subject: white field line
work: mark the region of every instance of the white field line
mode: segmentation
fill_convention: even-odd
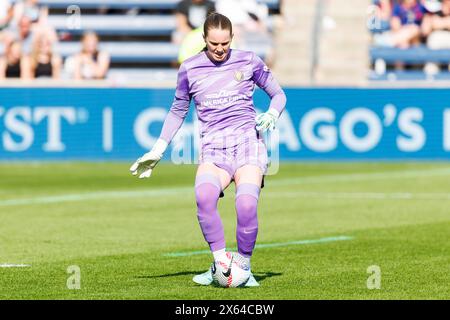
[[[0,268],[22,268],[31,267],[31,265],[23,264],[0,264]]]
[[[354,239],[354,237],[348,236],[338,236],[334,237],[330,237],[317,239],[309,239],[294,241],[274,243],[256,244],[255,248],[258,249],[272,248],[279,247],[283,247],[297,245],[304,245],[326,243],[340,241],[346,241]],[[175,252],[163,254],[164,256],[171,257],[181,257],[197,255],[206,254],[211,254],[210,250],[202,250],[198,251]],[[237,251],[237,248],[231,248],[230,251]]]
[[[270,185],[280,185],[325,183],[326,182],[342,182],[365,181],[393,179],[423,178],[450,175],[450,168],[441,168],[437,169],[413,170],[365,173],[345,174],[326,175],[322,176],[304,177],[291,178],[274,180],[270,182]]]
[[[66,202],[72,202],[105,199],[115,199],[143,197],[147,197],[176,196],[187,191],[193,192],[193,187],[183,187],[181,188],[165,188],[157,190],[121,191],[106,191],[86,193],[51,196],[45,196],[30,198],[16,199],[0,200],[0,207],[27,205],[38,204],[52,204]]]
[[[0,200],[0,207],[8,207],[25,205],[44,204],[49,204],[105,199],[123,199],[143,197],[179,196],[189,194],[194,194],[193,186],[174,188],[173,187],[150,190],[139,190],[131,191],[127,190],[107,191],[51,196],[42,196],[30,198],[10,199]],[[441,176],[450,175],[450,168],[444,168],[440,169],[418,170],[385,172],[371,173],[331,175],[299,178],[282,179],[270,181],[269,186],[286,186],[298,184],[309,184],[339,182],[367,181],[388,179],[425,178],[433,176]],[[330,195],[349,198],[353,197],[357,197],[365,199],[370,198],[386,199],[393,198],[399,198],[406,199],[411,198],[440,199],[448,199],[449,195],[445,193],[425,193],[421,194],[405,193],[330,193]],[[278,196],[285,194],[288,196],[300,196],[302,193],[304,197],[311,196],[319,196],[326,193],[293,192],[287,193],[278,193],[271,191],[270,194]]]
[[[263,197],[290,198],[296,198],[300,197],[303,198],[332,199],[348,199],[359,200],[357,199],[366,200],[450,200],[450,193],[389,193],[367,192],[306,192],[301,191],[297,192],[274,192],[266,193]]]

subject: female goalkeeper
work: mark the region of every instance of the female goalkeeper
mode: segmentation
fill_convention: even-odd
[[[216,261],[226,252],[223,225],[217,209],[218,201],[223,191],[234,180],[236,187],[237,237],[238,251],[249,267],[258,232],[257,207],[262,180],[268,166],[267,151],[260,134],[268,129],[272,130],[286,103],[286,96],[263,61],[252,52],[230,49],[233,36],[232,25],[228,17],[214,12],[206,18],[203,29],[206,46],[202,52],[188,59],[180,65],[174,101],[165,121],[159,138],[150,152],[146,153],[131,166],[130,171],[141,178],[148,178],[186,117],[191,99],[194,99],[200,126],[201,149],[195,183],[195,190],[198,220],[205,239],[209,246]],[[261,88],[270,96],[271,100],[268,111],[256,117],[253,101],[255,85]],[[207,286],[213,282],[211,270],[194,277],[192,281]],[[246,284],[248,286],[259,286],[252,275]]]

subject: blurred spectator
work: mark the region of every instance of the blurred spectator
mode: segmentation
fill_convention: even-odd
[[[267,31],[267,27],[268,9],[267,5],[258,3],[256,0],[216,0],[216,6],[217,12],[229,17],[233,24],[234,29],[237,28],[245,32],[254,32],[263,33]]]
[[[373,4],[370,8],[369,14],[370,14],[368,26],[369,30],[373,33],[381,33],[390,30],[390,20],[392,16],[393,8],[395,4],[395,0],[374,0]]]
[[[207,16],[211,13],[215,11],[215,5],[213,1],[207,0],[183,0],[177,4],[175,11],[176,25],[176,29],[172,35],[172,43],[180,44],[185,36],[192,30],[198,28],[202,26]]]
[[[5,48],[5,53],[0,59],[0,79],[11,78],[19,78],[26,79],[27,77],[26,72],[24,72],[24,60],[22,57],[22,47],[20,41],[11,41]]]
[[[59,79],[61,73],[62,61],[61,57],[53,52],[52,48],[53,44],[45,35],[41,35],[34,41],[33,45],[33,49],[31,55],[24,57],[23,70],[27,78],[37,78],[44,77],[48,78]]]
[[[233,29],[234,35],[233,42],[237,48],[252,50],[257,46],[264,47],[265,57],[265,62],[270,66],[273,61],[273,53],[272,38],[268,31],[267,23],[268,15],[268,9],[267,5],[259,3],[255,0],[216,0],[216,6],[217,12],[229,17],[233,24]]]
[[[399,0],[399,3],[394,4],[392,16],[390,20],[390,31],[374,36],[374,41],[375,45],[384,46],[396,47],[405,49],[411,47],[409,46],[420,44],[421,36],[421,31],[420,26],[426,10],[418,0]]]
[[[33,23],[30,17],[26,15],[22,15],[16,23],[13,23],[4,31],[2,39],[6,47],[10,42],[18,40],[18,41],[22,42],[22,51],[26,54],[30,54],[31,52],[34,39],[40,36],[44,36],[48,39],[53,43],[57,41],[57,35],[55,30],[50,26],[46,24],[42,23]]]
[[[13,7],[10,0],[0,0],[0,31],[4,30],[8,26],[11,21],[13,17],[13,11],[14,13]]]
[[[41,20],[46,20],[48,13],[48,7],[41,5],[38,0],[22,0],[20,1],[16,1],[14,8],[14,12],[15,20],[19,20],[22,16],[26,16],[30,19],[32,23],[37,23]]]
[[[203,27],[198,28],[193,30],[188,33],[184,38],[180,46],[178,57],[178,63],[180,64],[189,58],[193,56],[202,51],[205,46],[205,42],[203,38]]]
[[[450,48],[450,0],[442,0],[440,10],[434,13],[427,14],[424,18],[422,24],[422,33],[427,39],[427,46],[431,49],[443,49]]]
[[[436,13],[440,11],[442,6],[442,0],[421,0],[422,4],[425,8],[428,14],[429,13]]]
[[[21,16],[19,20],[14,24],[5,30],[3,41],[4,39],[5,47],[10,45],[9,44],[15,41],[21,42],[22,46],[22,51],[26,54],[31,53],[32,47],[33,38],[35,37],[36,33],[35,29],[33,28],[31,19],[26,16]]]
[[[68,69],[69,73],[72,73],[74,79],[78,80],[83,79],[104,79],[106,76],[109,69],[110,61],[110,57],[108,53],[104,51],[100,51],[98,47],[99,41],[98,35],[94,32],[88,32],[83,35],[81,41],[82,45],[82,49],[80,53],[76,54],[73,58],[68,60],[66,66]]]
[[[450,49],[450,0],[443,0],[438,3],[426,3],[434,6],[430,7],[425,6],[429,12],[424,18],[422,24],[422,34],[426,39],[427,47],[431,49]],[[441,67],[439,64],[432,62],[427,62],[424,67],[424,72],[429,75],[434,75],[440,72]],[[450,71],[450,65],[448,67]]]

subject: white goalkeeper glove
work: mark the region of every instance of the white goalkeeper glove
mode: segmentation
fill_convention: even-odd
[[[140,179],[145,178],[149,178],[151,175],[153,169],[161,159],[166,149],[167,149],[168,143],[162,139],[158,139],[151,150],[143,155],[142,157],[138,158],[130,168],[131,173],[135,176],[138,175]]]
[[[275,129],[275,124],[279,117],[279,112],[272,108],[266,112],[261,114],[256,117],[256,130],[259,131],[266,132],[264,131],[270,130],[271,131]]]

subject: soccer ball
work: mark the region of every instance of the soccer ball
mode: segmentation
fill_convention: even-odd
[[[222,287],[238,287],[244,285],[248,280],[250,276],[250,269],[248,265],[244,262],[244,258],[240,254],[236,253],[226,252],[226,254],[218,260],[214,261],[211,267],[212,276],[215,283]]]

